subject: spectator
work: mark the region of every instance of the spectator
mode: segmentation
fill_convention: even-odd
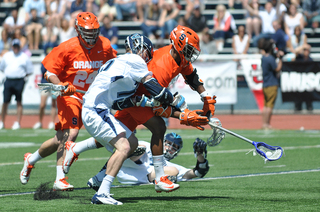
[[[53,95],[51,95],[51,92],[41,91],[41,98],[39,112],[39,122],[36,123],[33,127],[33,129],[38,129],[42,128],[43,124],[43,118],[45,113],[46,103],[49,96],[53,97],[52,98],[51,101],[51,111],[50,115],[51,121],[48,126],[48,129],[54,129],[55,124],[56,113],[57,115],[56,97]],[[47,71],[41,63],[41,68],[42,76],[41,83],[49,83],[45,80],[44,76],[44,73]]]
[[[207,21],[206,17],[202,14],[201,15],[200,6],[199,4],[196,4],[194,7],[193,11],[190,17],[185,17],[185,18],[187,21],[187,25],[196,32],[199,36],[200,37],[203,32],[208,31],[207,22]]]
[[[303,53],[303,50],[304,48],[310,46],[307,43],[307,35],[302,33],[300,27],[301,26],[296,26],[294,30],[294,34],[291,37],[290,41],[292,52],[297,55]]]
[[[112,26],[110,18],[106,15],[103,20],[103,24],[100,28],[100,33],[105,37],[109,39],[111,44],[112,48],[116,50],[118,49],[117,42],[118,44],[118,28],[114,26]]]
[[[309,45],[305,45],[303,49],[303,53],[296,56],[296,61],[307,62],[313,61],[313,60],[310,56],[310,52],[311,46]],[[301,112],[302,109],[302,105],[303,101],[296,101],[295,104],[295,112]],[[310,112],[314,109],[313,108],[312,101],[305,101],[307,110]]]
[[[286,14],[287,10],[287,9],[286,5],[282,3],[282,0],[268,0],[270,3],[271,1],[271,3],[273,7],[276,12],[277,19],[282,25],[282,23],[284,19],[284,15]]]
[[[210,31],[205,31],[202,35],[201,39],[200,40],[200,44],[201,54],[217,54],[218,52],[217,50],[215,40],[214,42],[213,38],[209,32]]]
[[[11,47],[11,39],[8,35],[7,31],[6,30],[2,30],[1,33],[0,48],[0,56],[3,56],[6,52],[10,51]]]
[[[99,12],[98,18],[99,22],[102,22],[104,17],[107,15],[108,15],[111,21],[113,21],[117,14],[115,5],[114,4],[114,0],[106,0],[101,6],[101,8]]]
[[[262,30],[261,34],[258,35],[260,36],[255,36],[253,39],[253,45],[256,46],[258,45],[258,40],[260,40],[262,38],[270,39],[273,33],[274,35],[275,31],[272,25],[272,23],[275,19],[276,21],[276,10],[273,8],[271,3],[269,2],[268,1],[265,5],[265,10],[263,11],[258,11],[254,10],[246,4],[244,4],[244,5],[248,12],[252,15],[258,16],[261,18],[262,26]]]
[[[22,34],[21,29],[18,28],[16,29],[15,30],[13,38],[15,39],[19,39],[20,41],[20,45],[21,51],[28,55],[30,57],[32,55],[30,51],[29,50],[28,45],[27,38]]]
[[[272,128],[270,124],[273,109],[277,96],[277,92],[279,84],[278,78],[278,74],[282,67],[282,60],[283,52],[280,50],[276,56],[280,58],[279,62],[276,62],[275,54],[273,56],[274,49],[272,40],[263,38],[259,40],[258,45],[259,49],[261,49],[262,56],[261,65],[263,73],[263,86],[264,102],[264,106],[262,114],[262,128],[267,130]]]
[[[4,31],[5,29],[9,35],[9,36],[13,36],[14,33],[16,29],[18,29],[22,30],[23,26],[25,25],[25,21],[24,18],[20,17],[18,17],[18,11],[19,10],[15,9],[11,11],[11,16],[8,16],[5,20],[3,24]]]
[[[275,44],[278,49],[284,51],[282,52],[286,52],[287,41],[289,40],[289,36],[282,30],[281,25],[279,21],[280,20],[274,20],[272,23],[273,27],[275,31],[271,38],[272,38]]]
[[[247,11],[246,18],[246,28],[248,36],[252,37],[252,33],[254,33],[255,36],[258,36],[260,34],[261,24],[261,20],[259,16],[259,15],[252,15],[248,12]],[[255,14],[259,12],[259,0],[252,0],[250,4],[247,6],[250,6],[255,12]]]
[[[223,50],[223,47],[225,39],[230,38],[233,36],[233,32],[236,28],[235,22],[231,14],[227,11],[226,12],[226,7],[223,5],[218,5],[216,8],[216,13],[214,17],[214,29],[213,27],[214,34],[214,38],[216,42],[217,48],[219,52]]]
[[[2,129],[6,126],[4,125],[8,106],[11,100],[12,95],[15,95],[17,103],[17,121],[13,123],[12,129],[15,130],[20,128],[20,124],[23,110],[22,101],[22,94],[25,83],[25,77],[29,75],[33,72],[32,64],[28,56],[20,50],[20,43],[19,39],[14,39],[12,42],[12,51],[7,52],[3,57],[0,63],[0,71],[3,71],[7,81],[4,82],[3,101],[1,118],[0,125],[0,129]]]
[[[35,9],[36,11],[36,16],[38,19],[42,19],[42,20],[39,21],[43,23],[43,19],[44,18],[46,14],[46,10],[44,0],[26,0],[23,5],[23,7],[25,10],[26,17],[25,22],[28,23],[28,22],[32,17],[32,10]]]
[[[114,2],[116,10],[116,16],[117,20],[121,21],[124,20],[124,16],[128,16],[134,20],[137,20],[137,0],[115,0]]]
[[[147,8],[147,10],[145,14],[144,21],[141,25],[141,28],[143,32],[143,35],[148,37],[148,38],[152,40],[156,38],[156,31],[160,29],[159,24],[159,20],[161,11],[159,5],[159,1],[157,0],[152,0],[152,4]]]
[[[234,55],[235,54],[247,54],[250,44],[250,37],[246,34],[245,33],[245,27],[243,26],[239,26],[238,29],[238,34],[233,36],[232,46]],[[240,59],[235,59],[235,60],[237,63],[237,70],[241,70],[242,68],[240,61]]]
[[[62,18],[64,18],[66,13],[67,7],[67,0],[54,0],[52,1],[48,1],[46,2],[50,3],[47,7],[47,12],[50,17],[52,20],[54,25],[59,29],[61,26],[61,22]],[[70,18],[69,16],[68,18]]]
[[[73,26],[75,25],[75,20],[77,16],[80,12],[85,12],[89,11],[90,12],[88,8],[90,8],[87,6],[91,3],[89,3],[85,0],[74,0],[71,5],[70,12],[70,25]]]
[[[59,35],[58,33],[59,40],[59,44],[66,41],[66,40],[70,40],[69,39],[76,36],[77,35],[75,31],[73,26],[70,26],[70,24],[68,20],[64,18],[61,21],[61,28],[59,30]]]
[[[306,20],[306,25],[311,25],[312,29],[314,29],[314,30],[319,27],[320,15],[320,0],[304,0],[303,3],[303,12],[305,16]]]
[[[180,11],[180,10],[177,5],[177,3],[173,0],[165,0],[163,3],[160,17],[159,21],[159,25],[161,28],[161,43],[166,37],[166,35],[170,33],[177,25],[178,16]]]
[[[40,39],[40,33],[43,26],[43,19],[37,16],[37,10],[35,9],[31,9],[31,17],[28,22],[26,26],[26,34],[28,39],[29,45],[29,49],[31,50],[35,50],[39,49]]]
[[[200,6],[200,10],[203,11],[205,8],[204,0],[186,0],[186,4],[185,11],[186,11],[185,16],[190,16],[192,12],[194,9],[195,5],[199,5]]]
[[[288,36],[290,36],[294,34],[294,28],[299,25],[301,30],[305,29],[304,28],[304,19],[302,13],[298,12],[297,11],[297,7],[293,4],[291,4],[289,8],[289,13],[285,15],[284,20],[285,31]]]
[[[57,27],[54,26],[53,20],[50,16],[46,21],[46,25],[41,31],[42,40],[43,44],[43,49],[46,55],[55,47],[59,44],[57,44],[57,39],[59,31]]]

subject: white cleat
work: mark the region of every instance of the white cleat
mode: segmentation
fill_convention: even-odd
[[[15,130],[20,129],[20,124],[18,122],[14,122],[13,127],[12,125],[12,130]]]
[[[155,189],[157,193],[161,193],[163,191],[168,192],[166,193],[171,192],[178,189],[180,187],[179,184],[172,183],[168,178],[168,176],[162,176],[160,179],[160,180],[158,183],[155,179]]]
[[[29,179],[30,175],[31,172],[34,167],[34,165],[31,165],[29,162],[29,158],[30,158],[32,154],[30,153],[26,153],[24,156],[24,165],[22,171],[20,173],[20,180],[22,184],[27,184]]]
[[[91,178],[90,178],[87,183],[87,186],[95,190],[95,191],[99,191],[98,190],[102,182],[98,180],[99,179],[95,176]]]
[[[54,182],[53,189],[55,191],[73,191],[74,187],[73,185],[69,184],[66,180],[66,178],[61,178],[63,179],[59,179],[57,183],[57,181]]]
[[[113,194],[103,194],[99,195],[96,193],[93,197],[91,201],[92,204],[102,204],[119,205],[123,205],[123,203],[119,201],[118,201],[113,198],[112,197]]]
[[[74,161],[76,161],[78,159],[78,155],[73,152],[73,148],[76,144],[72,141],[67,141],[65,144],[66,153],[63,163],[62,167],[65,174],[67,174],[69,171],[70,167]]]
[[[4,129],[4,124],[1,120],[0,122],[0,130],[3,129]]]
[[[42,124],[39,122],[37,122],[33,127],[33,129],[41,129],[42,128]]]
[[[50,122],[48,126],[48,130],[49,128],[50,130],[55,128],[55,123],[54,122]]]

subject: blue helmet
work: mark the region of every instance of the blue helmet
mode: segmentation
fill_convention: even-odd
[[[177,134],[172,132],[172,133],[167,134],[165,135],[164,144],[164,157],[169,161],[174,158],[175,158],[182,148],[183,146],[183,142],[181,136]]]
[[[147,63],[152,59],[153,55],[153,45],[151,41],[147,37],[142,35],[138,33],[135,33],[128,36],[125,41],[125,45],[126,49],[131,49],[132,53],[140,55],[145,61]]]

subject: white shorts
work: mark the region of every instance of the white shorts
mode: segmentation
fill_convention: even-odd
[[[123,132],[126,132],[126,138],[130,137],[132,133],[123,123],[119,121],[110,113],[110,109],[105,109],[89,108],[83,107],[82,110],[82,120],[84,125],[86,129],[89,133],[92,136],[102,145],[106,147],[109,152],[111,147],[113,150],[113,146],[108,143],[119,134]]]

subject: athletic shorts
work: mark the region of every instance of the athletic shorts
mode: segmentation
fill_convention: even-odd
[[[12,79],[8,79],[8,77],[4,83],[3,97],[4,95],[3,102],[5,103],[9,103],[11,100],[12,95],[15,95],[17,103],[18,102],[22,102],[22,93],[24,88],[25,82],[24,78]]]
[[[76,99],[69,96],[59,96],[57,99],[58,114],[59,122],[55,124],[55,130],[74,129],[80,129],[83,125],[81,117],[81,113],[82,103],[81,103]]]
[[[113,146],[108,143],[119,134],[123,132],[126,132],[126,138],[130,137],[132,133],[126,126],[114,117],[111,113],[109,109],[105,109],[91,108],[83,107],[82,111],[82,115],[83,123],[86,129],[91,136],[92,136],[102,145],[109,151],[113,149]]]
[[[155,116],[153,112],[152,108],[148,107],[131,107],[120,111],[117,111],[115,114],[115,118],[116,118],[120,121],[132,131],[134,131],[138,125],[146,123],[148,120]]]
[[[264,100],[264,106],[266,107],[273,108],[276,100],[277,94],[277,92],[278,86],[268,86],[270,87],[265,87],[263,88]]]

